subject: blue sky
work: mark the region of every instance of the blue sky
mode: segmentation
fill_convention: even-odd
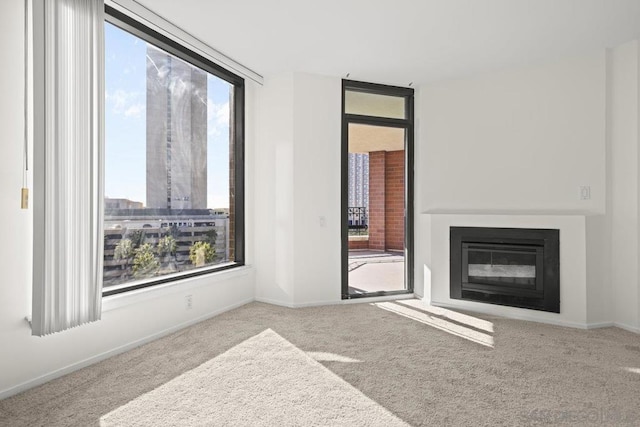
[[[146,203],[146,55],[147,43],[109,23],[105,23],[105,107],[105,196],[112,198],[123,198]],[[208,120],[207,124],[208,162],[207,176],[208,208],[228,208],[229,140],[228,126],[229,96],[230,84],[214,76],[208,75],[207,92]]]

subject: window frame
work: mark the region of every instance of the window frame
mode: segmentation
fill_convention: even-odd
[[[244,266],[245,262],[245,187],[244,183],[245,135],[245,80],[241,77],[145,25],[132,17],[105,4],[105,21],[179,58],[184,61],[201,69],[227,82],[233,86],[233,110],[229,112],[233,122],[233,129],[229,129],[233,136],[233,153],[230,157],[233,161],[233,187],[229,193],[233,192],[234,208],[233,222],[234,244],[234,260],[222,265],[212,265],[193,270],[175,273],[168,275],[136,281],[103,289],[101,296],[105,297],[195,277],[207,275]]]
[[[341,90],[341,260],[341,300],[410,294],[414,293],[414,268],[415,264],[414,243],[414,171],[415,167],[414,156],[415,143],[414,96],[414,88],[343,79]],[[405,219],[404,223],[405,251],[405,281],[406,289],[402,290],[369,292],[361,294],[350,294],[349,289],[348,275],[349,271],[348,250],[348,185],[349,181],[348,156],[349,124],[360,124],[384,127],[400,128],[405,130],[406,139],[405,152]],[[346,91],[359,92],[405,98],[405,117],[401,119],[350,113],[346,112]]]

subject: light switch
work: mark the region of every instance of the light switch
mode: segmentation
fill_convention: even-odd
[[[21,209],[28,209],[29,193],[29,192],[28,188],[22,188],[21,191]]]

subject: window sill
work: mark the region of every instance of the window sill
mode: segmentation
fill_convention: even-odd
[[[254,268],[247,265],[208,274],[181,279],[166,283],[121,293],[119,294],[103,297],[102,306],[102,313],[127,306],[168,295],[179,293],[211,285],[219,282],[249,275],[253,272]]]

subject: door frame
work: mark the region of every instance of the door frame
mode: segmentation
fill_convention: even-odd
[[[369,297],[410,294],[414,293],[414,155],[414,89],[409,88],[342,79],[341,135],[341,221],[342,299],[351,299]],[[405,257],[405,289],[398,291],[379,291],[353,295],[349,294],[348,265],[348,151],[349,128],[350,123],[401,128],[405,130],[405,187],[404,191],[405,209],[404,227]],[[352,114],[346,114],[345,109],[345,94],[347,90],[388,96],[403,97],[405,101],[406,119],[401,119]]]

